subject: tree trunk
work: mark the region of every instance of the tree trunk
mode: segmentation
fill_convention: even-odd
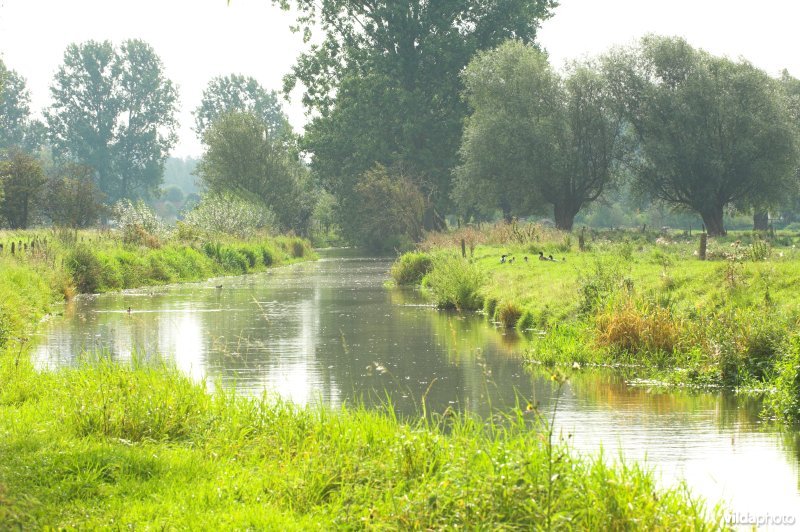
[[[769,230],[769,216],[768,211],[756,210],[753,216],[753,231],[761,231],[765,232]]]
[[[726,232],[723,221],[723,206],[711,206],[700,213],[702,217],[708,235],[713,237],[718,236],[724,236]]]
[[[574,209],[570,204],[565,202],[566,203],[554,203],[554,216],[556,228],[560,230],[571,231],[573,227],[575,217],[577,213],[577,209]]]

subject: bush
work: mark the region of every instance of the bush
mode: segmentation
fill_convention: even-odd
[[[423,252],[411,252],[403,255],[392,265],[391,272],[391,276],[398,285],[402,285],[419,284],[424,276],[430,271],[433,265],[432,257],[428,254]]]
[[[782,355],[776,364],[777,376],[775,383],[776,389],[775,393],[768,395],[766,401],[768,410],[784,421],[797,423],[800,419],[800,335],[794,335],[785,343]]]
[[[497,298],[491,296],[487,296],[484,300],[483,311],[486,315],[488,319],[493,320],[494,318],[496,309],[498,302]]]
[[[516,328],[521,332],[525,332],[533,329],[536,324],[536,318],[534,314],[529,310],[523,311],[516,324]]]
[[[263,203],[245,199],[237,195],[229,193],[221,194],[207,194],[195,208],[185,214],[183,224],[200,232],[208,234],[222,234],[236,236],[242,238],[249,236],[254,232],[273,232],[277,226],[276,215]]]
[[[140,201],[133,203],[129,200],[121,200],[114,205],[113,210],[114,216],[122,236],[123,242],[127,244],[142,245],[152,248],[160,247],[160,241],[168,236],[168,232],[165,226],[152,209],[147,206],[144,202]]]
[[[81,293],[93,293],[97,292],[100,286],[103,275],[103,266],[101,262],[88,246],[82,245],[78,245],[66,255],[64,262],[64,266],[70,273],[77,289]]]
[[[446,255],[436,259],[432,269],[426,278],[428,287],[432,293],[437,305],[441,308],[452,308],[462,311],[479,309],[482,305],[482,299],[479,292],[484,280],[482,272],[475,264],[456,256]]]
[[[507,328],[511,328],[515,327],[522,314],[521,308],[516,304],[512,302],[504,301],[497,306],[495,313],[495,320]]]

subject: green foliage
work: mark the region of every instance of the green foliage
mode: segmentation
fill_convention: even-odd
[[[50,136],[55,154],[62,160],[78,162],[90,166],[98,175],[98,186],[111,204],[123,199],[136,199],[154,194],[161,183],[164,163],[177,138],[176,133],[177,89],[165,76],[161,60],[150,46],[141,40],[126,40],[117,49],[108,41],[93,41],[69,45],[51,86],[52,104],[46,113]]]
[[[95,225],[106,210],[103,204],[103,196],[93,181],[93,170],[87,166],[71,163],[67,163],[60,168],[56,176],[49,181],[45,200],[45,212],[55,226],[74,228],[74,229],[85,228]]]
[[[89,247],[85,245],[78,245],[64,258],[64,265],[74,281],[76,287],[80,293],[94,293],[99,290],[103,277],[103,266],[101,262]]]
[[[777,377],[775,381],[776,389],[775,393],[769,396],[766,401],[769,411],[784,421],[796,423],[800,418],[800,336],[794,333],[784,345],[777,363]]]
[[[723,210],[732,205],[745,208],[772,203],[784,196],[795,176],[798,158],[796,129],[786,108],[784,95],[777,81],[747,62],[721,58],[693,48],[684,39],[647,36],[637,48],[614,51],[604,59],[606,75],[615,93],[619,109],[631,124],[641,146],[641,155],[635,175],[640,189],[674,206],[691,210],[701,215],[710,235],[724,235]]]
[[[433,259],[431,255],[423,252],[411,252],[402,255],[392,266],[390,273],[394,281],[399,285],[418,285],[422,279],[433,267]]]
[[[6,69],[4,65],[0,64],[0,104],[0,153],[11,148],[21,149],[27,151],[34,151],[43,139],[37,133],[39,124],[30,119],[30,94],[24,78],[15,71]]]
[[[306,128],[304,147],[313,154],[312,167],[326,189],[336,197],[338,214],[346,237],[350,238],[349,227],[344,226],[355,203],[351,200],[358,178],[377,164],[402,168],[431,204],[425,221],[426,230],[442,226],[441,215],[450,211],[451,172],[456,163],[458,146],[467,109],[459,96],[462,86],[459,75],[476,51],[490,49],[511,36],[530,43],[534,40],[540,22],[548,17],[556,3],[550,0],[515,0],[498,3],[492,0],[453,1],[444,6],[436,2],[408,4],[383,0],[370,4],[352,0],[326,0],[320,3],[307,0],[280,1],[285,8],[293,7],[301,26],[309,33],[321,31],[321,41],[299,57],[284,89],[288,94],[298,81],[305,88],[304,103],[316,116]]]
[[[483,301],[480,293],[484,280],[484,276],[480,269],[472,262],[453,255],[441,255],[434,259],[433,267],[426,277],[427,287],[430,291],[438,307],[448,309],[454,309],[464,311],[476,310],[482,307]]]
[[[271,137],[278,138],[291,135],[291,128],[281,106],[277,93],[273,91],[266,91],[253,77],[232,74],[227,76],[220,76],[213,78],[203,92],[203,96],[200,104],[194,112],[195,120],[195,130],[202,141],[207,129],[219,118],[231,112],[238,112],[249,113],[259,118],[266,126],[267,132]]]
[[[249,113],[239,112],[230,112],[217,118],[205,132],[203,141],[207,149],[197,169],[198,175],[210,192],[236,194],[262,203],[274,213],[283,229],[291,229],[302,234],[307,231],[315,199],[306,176],[306,170],[300,162],[294,149],[285,142],[285,138],[275,136],[261,118]]]
[[[4,218],[12,229],[25,229],[32,223],[35,210],[39,206],[42,189],[47,181],[41,164],[36,158],[15,148],[11,150],[7,159],[0,161],[0,205],[0,217]]]
[[[611,100],[603,77],[592,64],[573,65],[563,80],[551,67],[544,52],[518,41],[509,41],[494,50],[477,54],[464,71],[465,99],[473,111],[466,123],[461,149],[462,164],[457,168],[454,195],[463,210],[476,209],[490,212],[499,206],[508,221],[512,214],[527,215],[538,210],[541,203],[553,204],[556,227],[570,231],[575,217],[583,206],[597,199],[612,179],[613,167],[620,155],[622,127],[612,111]]]
[[[250,200],[228,192],[206,194],[198,205],[184,215],[184,223],[201,233],[231,235],[243,238],[256,232],[273,232],[278,226],[275,214],[262,202]]]
[[[353,191],[353,202],[347,227],[350,237],[370,249],[387,251],[394,249],[405,249],[421,238],[425,208],[425,199],[410,178],[401,173],[394,172],[382,166],[378,165],[361,176]]]

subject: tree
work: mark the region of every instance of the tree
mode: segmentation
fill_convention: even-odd
[[[194,112],[195,120],[195,130],[201,140],[208,127],[221,116],[233,111],[245,112],[253,114],[261,119],[267,126],[268,132],[274,137],[289,133],[290,128],[275,91],[267,91],[253,78],[232,74],[227,76],[220,76],[212,79],[203,93],[201,103]]]
[[[394,2],[383,0],[364,2],[352,0],[273,0],[287,8],[292,5],[300,16],[298,22],[309,38],[313,28],[320,28],[326,37],[300,57],[285,85],[286,92],[298,81],[305,87],[304,104],[319,115],[307,126],[303,147],[313,155],[312,168],[326,189],[336,196],[341,218],[346,218],[352,210],[353,193],[358,177],[378,163],[388,167],[401,166],[426,198],[426,228],[441,227],[443,215],[450,209],[451,172],[456,163],[463,122],[468,110],[459,95],[462,87],[459,75],[476,51],[492,48],[512,36],[529,43],[534,40],[540,21],[548,17],[555,4],[554,0],[457,0]]]
[[[41,123],[30,118],[30,96],[25,79],[13,70],[7,70],[4,65],[0,65],[0,77],[4,78],[0,89],[0,151],[7,150],[13,147],[18,147],[26,151],[35,151],[41,144],[43,139]]]
[[[423,230],[422,225],[426,200],[410,179],[397,170],[389,170],[381,165],[377,165],[360,176],[354,191],[357,200],[355,211],[352,215],[358,229],[357,242],[371,249],[387,251],[408,246],[421,238]]]
[[[203,139],[207,149],[197,168],[198,175],[208,190],[214,193],[232,192],[250,199],[256,198],[275,212],[281,225],[285,228],[304,233],[314,205],[306,186],[305,170],[297,158],[295,152],[287,147],[283,139],[276,138],[269,133],[268,125],[255,115],[244,112],[231,112],[220,117],[207,129]]]
[[[38,205],[42,188],[46,182],[46,178],[40,162],[34,157],[16,148],[12,148],[7,159],[0,163],[0,182],[2,182],[3,197],[0,206],[0,213],[12,229],[25,229],[30,225],[35,209]]]
[[[67,227],[77,229],[90,227],[96,224],[106,212],[103,195],[93,181],[94,173],[93,168],[77,163],[66,163],[60,167],[49,181],[45,199],[45,213],[56,226]]]
[[[641,161],[636,173],[637,186],[655,197],[676,207],[691,210],[701,215],[709,235],[724,235],[723,210],[729,206],[752,207],[772,204],[788,190],[797,162],[797,143],[778,82],[745,61],[735,62],[692,48],[684,39],[651,36],[643,38],[638,47],[613,51],[603,61],[621,112],[632,126],[640,144]]]
[[[587,204],[597,199],[612,180],[615,165],[620,155],[621,127],[614,114],[603,77],[589,64],[574,64],[564,79],[552,69],[543,53],[518,41],[509,41],[495,50],[478,54],[465,71],[465,98],[474,112],[467,120],[461,152],[462,164],[456,171],[455,198],[464,206],[476,205],[485,209],[499,206],[507,220],[514,214],[524,215],[536,210],[542,204],[552,204],[556,226],[561,229],[571,230],[575,216]]]
[[[177,90],[164,74],[161,61],[149,45],[139,40],[127,40],[116,50],[109,41],[69,45],[51,86],[53,103],[46,116],[55,153],[61,160],[78,162],[91,166],[96,173],[98,186],[111,204],[121,198],[145,197],[155,192],[162,179],[164,162],[175,141]]]

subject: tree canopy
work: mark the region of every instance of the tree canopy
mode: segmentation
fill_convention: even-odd
[[[492,48],[512,36],[528,43],[534,40],[540,22],[549,16],[556,3],[552,0],[514,0],[499,2],[492,0],[416,0],[408,2],[336,0],[275,0],[286,8],[293,7],[298,14],[298,26],[309,38],[312,28],[320,28],[324,34],[323,42],[311,46],[298,60],[286,83],[285,90],[290,90],[298,80],[305,87],[304,104],[318,115],[308,126],[303,147],[313,155],[312,168],[325,187],[337,197],[340,214],[346,217],[352,210],[353,191],[358,177],[378,163],[388,167],[401,167],[424,195],[428,206],[425,226],[429,228],[441,226],[441,216],[450,209],[451,172],[456,163],[466,106],[459,96],[462,86],[459,75],[476,51]]]
[[[28,151],[33,151],[40,145],[43,138],[42,124],[30,118],[30,96],[25,79],[15,71],[6,69],[4,65],[0,64],[0,77],[2,81],[0,85],[0,151],[7,150],[13,147],[18,147]]]
[[[693,211],[701,215],[710,235],[724,234],[723,211],[728,206],[756,206],[772,203],[785,194],[797,167],[797,139],[785,98],[777,81],[747,62],[718,57],[692,47],[683,39],[648,36],[636,47],[613,51],[604,58],[605,70],[620,109],[638,137],[641,158],[635,173],[638,186],[655,197],[677,207]]]
[[[283,111],[276,92],[264,89],[254,78],[247,76],[232,74],[227,76],[219,76],[212,79],[205,90],[200,104],[194,112],[195,120],[195,131],[202,140],[204,133],[211,124],[221,116],[233,111],[248,112],[260,118],[266,125],[271,136],[276,137],[290,132],[288,120]]]
[[[574,218],[584,205],[597,199],[612,179],[615,166],[621,155],[621,126],[614,113],[603,76],[591,64],[573,64],[563,78],[551,67],[545,54],[519,41],[509,41],[496,49],[478,54],[465,70],[465,98],[474,111],[466,123],[461,151],[462,163],[457,169],[454,196],[462,207],[475,207],[490,211],[500,207],[508,220],[512,214],[526,215],[538,210],[543,203],[552,205],[557,227],[567,230],[572,228]]]
[[[111,203],[121,198],[145,197],[155,192],[162,179],[164,162],[177,139],[175,132],[176,124],[177,89],[165,76],[161,61],[149,45],[139,40],[127,40],[117,49],[109,42],[90,41],[69,46],[51,87],[53,103],[46,115],[54,151],[60,159],[87,164],[95,170],[100,189]]]
[[[284,141],[270,134],[268,126],[261,118],[247,112],[230,112],[215,120],[205,133],[203,141],[206,146],[206,151],[197,167],[197,173],[208,190],[214,193],[234,192],[247,198],[260,200],[275,213],[284,229],[293,229],[301,233],[305,230],[313,207],[308,189],[305,171],[294,151],[287,147]]]

